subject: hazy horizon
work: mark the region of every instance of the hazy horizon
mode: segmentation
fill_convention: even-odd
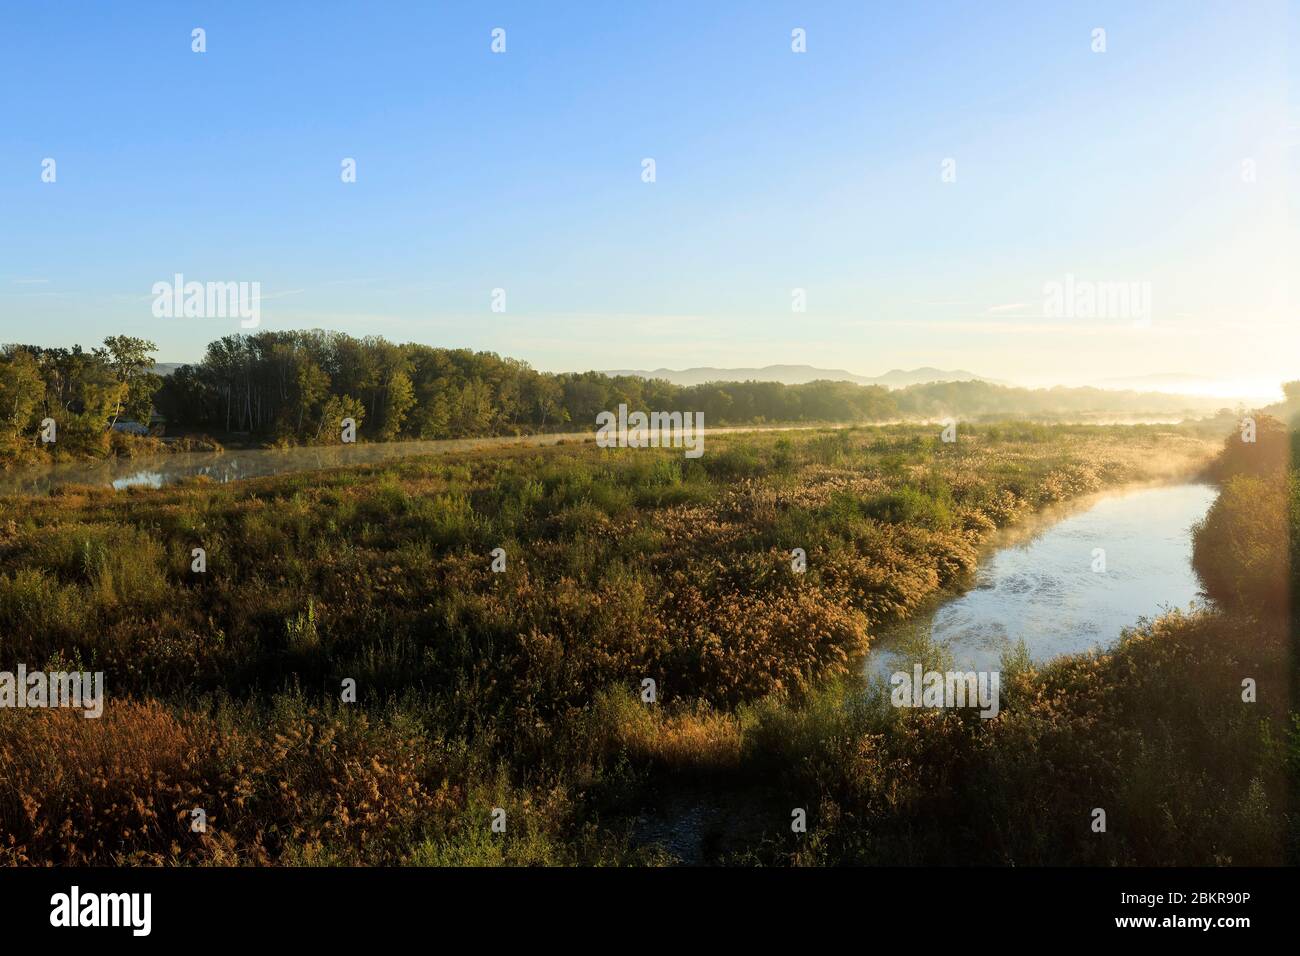
[[[840,368],[826,368],[798,362],[772,362],[757,366],[701,366],[618,368],[552,368],[539,370],[551,373],[575,373],[596,372],[608,375],[638,375],[644,377],[666,377],[677,384],[689,384],[695,381],[744,381],[754,377],[749,373],[791,369],[827,374],[794,376],[771,374],[758,380],[795,384],[819,379],[883,380],[900,374],[910,380],[902,384],[885,381],[878,382],[892,388],[937,381],[965,381],[973,378],[999,386],[1036,389],[1058,387],[1089,387],[1107,390],[1166,394],[1202,398],[1207,397],[1275,402],[1283,399],[1282,383],[1300,379],[1300,370],[1276,382],[1218,379],[1175,372],[1158,372],[1143,376],[1115,377],[1090,380],[1024,382],[994,378],[973,369],[949,369],[932,366],[863,370]],[[181,361],[160,355],[155,365],[165,368],[200,363],[202,357]],[[703,370],[717,371],[720,376],[711,378],[685,374]],[[924,371],[943,373],[934,377],[916,374]],[[734,374],[733,380],[721,377]]]

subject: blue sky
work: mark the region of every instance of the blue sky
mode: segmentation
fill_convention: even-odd
[[[0,36],[0,341],[89,345],[119,331],[154,339],[164,360],[197,360],[206,341],[240,330],[233,319],[153,317],[150,286],[181,272],[188,280],[261,282],[263,328],[317,327],[510,354],[546,369],[805,363],[874,374],[895,366],[940,365],[1038,385],[1173,371],[1251,382],[1300,377],[1300,332],[1287,282],[1297,263],[1291,223],[1296,141],[1294,20],[1281,0],[1226,2],[817,4],[52,3],[11,8]],[[1149,283],[1151,322],[1045,316],[1044,284],[1071,275],[1083,281]],[[356,158],[357,183],[340,182],[343,158]],[[207,53],[191,52],[192,28],[207,30]],[[57,160],[57,182],[40,182],[43,158]],[[794,27],[807,30],[807,53],[790,51]],[[490,52],[494,27],[506,29],[506,54]],[[506,289],[507,312],[490,311],[492,289]],[[790,311],[794,288],[806,289],[807,312]],[[656,160],[656,183],[641,182],[644,157]],[[1095,27],[1106,29],[1106,52],[1091,51]],[[956,182],[940,177],[947,158],[955,160]]]

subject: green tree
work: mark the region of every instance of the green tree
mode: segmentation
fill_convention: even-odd
[[[465,384],[452,401],[450,425],[452,437],[472,437],[490,434],[495,412],[490,388],[482,381],[476,379]]]
[[[110,336],[103,342],[109,358],[109,365],[118,383],[122,386],[116,398],[110,429],[125,412],[127,417],[147,426],[151,416],[153,397],[162,384],[161,378],[152,372],[155,363],[152,354],[158,348],[153,342],[130,336]]]
[[[23,433],[32,425],[44,398],[45,385],[38,362],[29,350],[18,348],[7,354],[0,354],[0,420],[3,424],[3,432],[0,436],[0,452],[14,454],[23,441]]]
[[[398,438],[407,415],[416,402],[414,387],[408,374],[400,370],[393,373],[387,384],[382,419],[382,425],[378,434],[379,440],[392,441]]]
[[[335,445],[342,443],[342,424],[345,419],[350,418],[354,420],[357,432],[359,433],[365,416],[365,408],[362,401],[347,395],[329,397],[324,403],[316,438],[320,444]]]
[[[331,382],[329,377],[310,356],[302,356],[299,361],[295,382],[296,388],[294,403],[296,407],[297,421],[296,432],[301,436],[304,420],[309,416],[314,417],[317,409],[322,401],[328,396]]]

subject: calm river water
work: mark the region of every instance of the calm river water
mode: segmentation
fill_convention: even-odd
[[[1045,513],[1028,528],[1008,530],[993,542],[995,550],[981,561],[971,587],[883,633],[868,658],[868,672],[886,676],[896,670],[910,671],[916,658],[908,652],[925,637],[951,651],[953,667],[960,670],[998,670],[1002,654],[1022,641],[1037,664],[1059,656],[1108,646],[1118,639],[1122,629],[1170,608],[1184,608],[1197,599],[1201,587],[1190,565],[1192,524],[1204,516],[1217,492],[1211,484],[1189,483],[1114,492]],[[1095,549],[1104,549],[1105,572],[1094,571]]]

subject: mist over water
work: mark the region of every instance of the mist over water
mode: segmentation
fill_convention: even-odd
[[[1123,629],[1171,608],[1185,608],[1200,597],[1200,585],[1191,567],[1191,525],[1205,515],[1217,492],[1209,484],[1185,483],[1109,493],[1078,506],[1048,512],[1032,526],[1006,530],[993,541],[995,550],[980,563],[969,589],[879,634],[867,661],[868,673],[886,677],[897,670],[910,671],[917,658],[909,651],[924,636],[951,652],[953,667],[962,670],[997,670],[1003,654],[1023,640],[1034,663],[1042,664],[1058,656],[1107,647],[1118,640]],[[1094,549],[1104,549],[1106,571],[1094,572]]]
[[[595,431],[528,435],[390,442],[367,442],[343,445],[245,449],[216,452],[177,452],[153,456],[20,467],[7,472],[0,470],[0,494],[44,494],[61,485],[86,485],[124,489],[132,487],[160,488],[193,477],[205,477],[217,483],[298,472],[386,462],[411,457],[517,446],[537,447],[595,441]],[[704,427],[704,436],[761,431],[802,431],[847,428],[842,425],[800,425],[772,427],[740,426]],[[662,433],[672,439],[681,433],[669,430]]]
[[[64,484],[111,486],[119,490],[131,487],[162,487],[188,478],[205,477],[217,483],[295,472],[383,462],[423,454],[439,454],[521,443],[544,445],[566,441],[579,441],[588,436],[555,434],[519,439],[513,437],[317,446],[276,449],[229,450],[221,452],[180,452],[144,458],[120,459],[87,463],[77,462],[17,469],[0,475],[0,494],[40,494]]]

